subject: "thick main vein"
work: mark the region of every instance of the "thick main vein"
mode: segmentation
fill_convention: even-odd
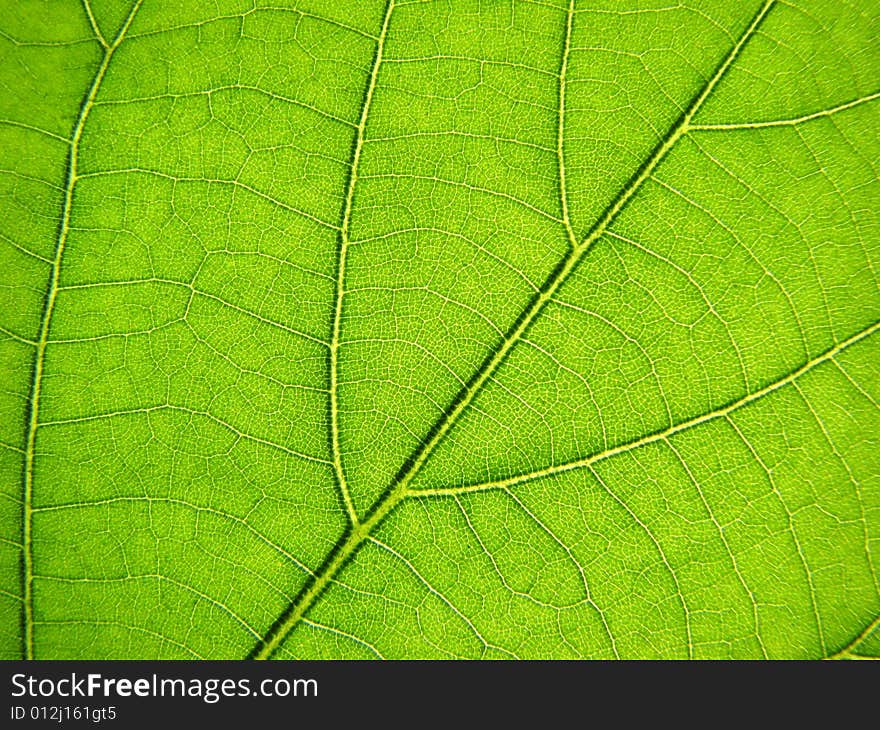
[[[341,225],[338,236],[339,240],[335,303],[329,352],[330,394],[329,400],[331,441],[330,447],[335,476],[349,520],[355,526],[360,522],[345,478],[340,448],[338,390],[339,353],[347,255],[350,242],[350,229],[355,189],[357,182],[366,124],[372,102],[379,70],[382,63],[386,37],[395,0],[388,0],[380,34],[377,40],[373,63],[363,101],[362,108],[352,148],[350,168],[346,186]]]
[[[458,421],[556,293],[568,279],[579,263],[601,237],[689,128],[692,120],[763,22],[776,0],[765,0],[744,31],[666,134],[655,146],[639,168],[618,193],[579,243],[572,242],[570,249],[548,276],[501,340],[430,428],[426,436],[401,467],[393,481],[359,524],[354,524],[333,549],[315,575],[292,601],[253,650],[249,657],[257,659],[268,659],[299,623],[336,575],[380,523],[411,493],[410,486],[437,447]],[[570,5],[566,20],[566,39],[570,37],[572,8]],[[563,122],[564,95],[560,94],[559,124]],[[567,40],[562,53],[568,53]],[[557,142],[561,153],[561,136]]]
[[[48,288],[40,321],[29,396],[22,503],[23,514],[22,567],[21,572],[23,643],[22,654],[25,659],[34,659],[33,556],[32,543],[35,445],[39,422],[40,399],[46,350],[48,343],[50,326],[59,287],[61,264],[70,229],[71,212],[74,192],[78,178],[77,169],[79,146],[87,120],[113,57],[123,40],[143,0],[136,0],[115,39],[108,45],[96,29],[96,39],[104,50],[101,62],[93,78],[82,104],[71,135],[61,215],[52,262]]]

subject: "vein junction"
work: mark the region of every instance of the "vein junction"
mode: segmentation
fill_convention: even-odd
[[[565,41],[560,73],[557,151],[561,184],[560,191],[563,220],[571,245],[568,252],[543,283],[502,339],[458,394],[451,405],[435,422],[424,439],[403,466],[392,484],[369,511],[363,521],[352,520],[352,526],[318,570],[252,651],[251,658],[264,659],[271,657],[306,614],[341,569],[382,521],[406,498],[419,493],[410,486],[431,455],[528,330],[583,258],[606,231],[679,140],[690,130],[692,120],[770,12],[776,0],[765,0],[744,31],[688,106],[584,237],[578,241],[569,223],[562,137],[565,113],[564,87],[575,2],[570,2],[566,18]],[[394,2],[389,2],[383,24],[383,30],[365,100],[365,110],[371,99],[384,36],[389,25]],[[361,129],[352,158],[352,175],[347,193],[346,218],[349,214],[360,153]],[[361,118],[362,125],[366,118],[365,112]],[[340,265],[344,263],[344,247]]]

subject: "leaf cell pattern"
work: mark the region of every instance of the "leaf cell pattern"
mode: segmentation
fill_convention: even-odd
[[[0,32],[0,187],[0,354],[4,384],[0,392],[0,653],[7,658],[867,658],[880,657],[880,300],[875,266],[880,254],[880,46],[880,5],[833,0],[647,0],[268,2],[253,0],[6,2]]]

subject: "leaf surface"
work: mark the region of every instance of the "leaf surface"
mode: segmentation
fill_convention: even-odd
[[[880,290],[880,137],[880,6],[826,0],[658,2],[244,2],[25,3],[6,1],[0,38],[0,187],[0,362],[5,383],[0,394],[0,648],[9,658],[848,658],[880,656]]]

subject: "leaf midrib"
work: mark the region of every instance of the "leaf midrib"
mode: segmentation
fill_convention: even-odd
[[[560,173],[560,193],[563,221],[570,244],[569,249],[515,320],[500,343],[489,353],[467,383],[453,399],[450,405],[434,422],[421,442],[404,462],[394,479],[370,509],[362,522],[354,522],[331,551],[313,578],[308,581],[250,653],[248,658],[269,659],[300,622],[336,575],[383,520],[411,494],[410,485],[437,447],[459,419],[584,257],[601,237],[679,140],[688,132],[691,121],[768,15],[776,0],[764,0],[741,35],[667,132],[656,144],[641,165],[620,190],[579,243],[567,220],[567,192],[564,185],[564,155],[561,131],[556,134]],[[574,2],[570,2],[566,17],[566,31],[559,76],[559,130],[564,127],[564,80],[567,63]],[[393,0],[389,0],[383,27],[383,39],[393,8]],[[359,160],[360,144],[355,143],[352,161],[353,173]],[[353,185],[347,190],[345,210],[349,213],[354,191]],[[372,75],[365,103],[371,98],[376,79]],[[365,110],[362,114],[361,127],[367,122]]]

